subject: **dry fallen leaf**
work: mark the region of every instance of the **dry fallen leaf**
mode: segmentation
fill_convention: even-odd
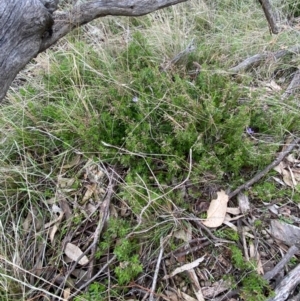
[[[182,295],[183,300],[188,301],[198,301],[196,299],[190,296],[183,292],[181,292],[181,297]]]
[[[63,169],[69,169],[79,164],[80,162],[81,156],[80,154],[76,154],[72,160],[71,161],[71,162],[62,166]]]
[[[278,165],[274,167],[274,170],[281,174],[283,174],[284,167],[285,168],[287,167],[287,163],[286,165],[282,160]]]
[[[67,256],[74,261],[78,261],[77,260],[83,253],[80,248],[75,245],[71,243],[67,243],[67,244],[64,251]],[[85,254],[79,261],[78,263],[81,265],[84,265],[88,263],[89,261],[87,256]]]
[[[82,199],[81,203],[85,203],[86,201],[90,199],[96,190],[97,189],[97,185],[98,184],[94,183],[90,185],[86,185],[86,187],[85,185],[86,191]]]
[[[287,186],[286,185],[280,178],[276,177],[273,176],[272,178],[278,183],[283,186]]]
[[[264,273],[263,266],[260,257],[260,255],[257,249],[255,249],[253,242],[250,242],[249,245],[249,250],[250,258],[254,259],[256,261],[257,267],[256,265],[256,270],[258,274],[263,275]]]
[[[192,240],[192,229],[191,224],[188,224],[187,229],[181,229],[177,231],[175,231],[173,235],[175,238],[183,240],[185,242],[190,242],[188,241]]]
[[[71,291],[70,288],[65,288],[63,293],[63,297],[64,299],[62,300],[66,301],[69,300],[70,295]]]
[[[167,297],[167,300],[174,301],[179,301],[178,295],[174,292],[172,291],[166,290],[165,293]],[[197,300],[192,300],[195,301]]]
[[[59,203],[61,210],[64,212],[66,220],[68,220],[73,214],[69,204],[66,198],[64,197],[62,198],[60,198]]]
[[[295,186],[293,182],[293,180],[290,173],[286,171],[284,171],[283,176],[283,180],[285,184],[291,187],[294,187]]]
[[[196,267],[204,260],[205,256],[202,256],[202,257],[190,263],[183,265],[182,266],[177,268],[172,272],[168,275],[166,275],[162,278],[164,279],[168,279],[176,275],[185,271],[190,270]]]
[[[54,242],[54,238],[56,233],[58,229],[58,225],[54,224],[54,225],[51,230],[49,237],[52,244]]]
[[[214,228],[220,226],[223,222],[225,218],[227,207],[228,202],[229,198],[225,191],[221,190],[220,192],[217,192],[217,198],[211,201],[210,206],[207,212],[207,219],[202,223],[206,226],[210,228]]]
[[[235,231],[238,232],[238,228],[232,223],[226,219],[225,219],[223,223]],[[246,236],[251,238],[254,239],[254,236],[253,235],[249,233],[247,228],[243,227],[244,231],[245,229],[245,234]]]
[[[293,169],[293,173],[294,177],[297,182],[300,182],[300,170],[297,168],[298,169],[294,168]]]
[[[202,290],[203,296],[207,299],[211,299],[220,294],[231,289],[233,283],[231,283],[229,279],[224,280],[222,279],[218,281],[216,281],[210,286],[205,286],[201,288]]]
[[[295,187],[298,183],[297,182],[297,176],[294,175],[294,173],[297,174],[297,173],[296,169],[292,168],[291,168],[286,164],[282,162],[280,162],[280,164],[275,167],[273,169],[282,175],[282,178],[285,184],[291,187]]]
[[[91,215],[96,212],[97,208],[98,207],[90,203],[88,203],[86,207],[86,212],[87,210],[88,215]]]
[[[62,188],[68,188],[72,186],[75,181],[75,178],[65,178],[61,176],[58,176],[57,182],[59,187]]]
[[[46,229],[50,227],[56,223],[60,222],[62,219],[64,215],[64,212],[55,204],[53,204],[52,207],[52,211],[54,214],[53,216],[55,217],[56,215],[56,218],[50,222],[46,223],[44,226],[45,230]],[[57,214],[59,214],[58,218],[57,215]]]
[[[51,243],[54,243],[54,239],[55,235],[59,228],[59,226],[64,216],[65,216],[67,220],[71,215],[71,210],[66,200],[65,199],[61,199],[59,203],[60,203],[61,207],[60,207],[54,203],[52,205],[52,211],[54,214],[53,216],[57,218],[47,224],[46,223],[44,227],[47,228],[51,227],[53,224],[53,226],[50,232],[49,236]],[[59,215],[59,216],[56,215],[60,214]]]
[[[205,301],[205,300],[202,293],[201,286],[200,286],[198,278],[194,269],[189,269],[191,270],[187,270],[187,275],[191,283],[192,283],[192,287],[195,295],[198,301]]]
[[[227,207],[226,212],[233,215],[237,215],[241,214],[241,211],[239,207]]]
[[[267,83],[264,85],[272,91],[281,91],[282,89],[273,79],[270,83]]]
[[[296,159],[293,153],[289,154],[286,158],[288,162],[289,161],[291,163],[300,163],[300,160]]]
[[[38,210],[36,208],[32,208],[32,210],[28,212],[28,214],[22,225],[23,226],[23,230],[27,232],[33,225],[35,230],[35,231],[39,231],[42,227],[43,225],[43,221],[42,217],[38,214]]]

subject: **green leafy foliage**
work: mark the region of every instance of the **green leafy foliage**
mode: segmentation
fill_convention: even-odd
[[[99,258],[108,251],[113,247],[116,240],[124,239],[124,238],[129,232],[131,228],[131,224],[127,221],[122,219],[117,219],[111,218],[113,219],[110,219],[106,230],[100,243],[99,246],[98,252],[96,254],[96,258]]]
[[[0,238],[6,243],[0,254],[14,252],[16,233],[9,232],[21,225],[26,213],[42,201],[48,213],[38,212],[43,218],[52,211],[46,200],[58,195],[56,184],[58,175],[64,174],[63,166],[69,153],[80,153],[84,159],[92,159],[121,168],[124,179],[118,186],[115,199],[128,207],[129,217],[111,217],[103,232],[95,256],[95,261],[113,253],[117,259],[110,268],[111,278],[109,284],[105,281],[94,283],[77,299],[96,301],[111,299],[121,300],[120,291],[142,273],[141,248],[151,245],[149,253],[159,247],[161,237],[167,237],[179,227],[184,215],[192,212],[192,205],[181,190],[173,188],[187,178],[186,185],[196,189],[188,189],[188,196],[197,200],[208,197],[202,186],[211,185],[235,187],[242,184],[274,159],[287,134],[300,132],[299,107],[290,98],[283,103],[275,93],[270,95],[261,88],[261,79],[268,75],[273,79],[272,66],[237,76],[230,75],[227,70],[251,54],[294,45],[294,32],[282,33],[274,41],[265,28],[265,20],[260,7],[253,5],[253,1],[228,1],[217,0],[208,4],[190,1],[186,12],[178,6],[144,18],[117,19],[108,17],[100,25],[106,40],[86,45],[90,32],[88,28],[77,29],[69,37],[65,49],[59,48],[51,55],[51,65],[38,84],[33,80],[18,92],[10,95],[11,104],[3,105],[0,122],[3,130],[0,147],[2,165],[0,171],[1,179],[0,204],[5,216],[3,225],[9,225]],[[240,274],[235,278],[237,286],[242,288],[242,297],[246,300],[262,300],[271,293],[267,285],[256,273],[254,262],[245,262],[242,252],[235,246],[231,248],[233,264]],[[254,185],[249,191],[249,197],[255,200],[271,201],[275,198],[289,198],[299,202],[299,192],[280,188],[269,179]],[[196,49],[165,71],[162,67],[185,48],[189,40],[195,37]],[[224,229],[214,232],[216,236],[235,241],[239,240],[238,233]],[[279,69],[288,68],[284,74],[290,74],[290,59],[274,63]],[[140,220],[139,231],[145,231],[145,237],[128,236]],[[77,227],[85,217],[79,209],[71,224]],[[178,249],[179,240],[170,238],[166,251]],[[194,62],[201,64],[201,71],[197,78],[192,77]],[[68,229],[64,224],[59,231],[63,237]],[[80,190],[80,181],[71,189]],[[22,291],[13,289],[8,286],[12,293]],[[192,229],[195,239],[198,232]]]
[[[245,300],[255,301],[256,300],[263,301],[268,299],[272,294],[272,292],[268,282],[262,276],[257,274],[256,269],[256,264],[252,261],[245,261],[241,250],[237,246],[233,245],[230,248],[232,254],[231,256],[233,264],[239,271],[239,275],[238,280],[241,287],[241,297]]]
[[[267,281],[262,277],[258,275],[254,272],[247,274],[247,276],[242,280],[242,284],[243,288],[242,290],[241,297],[245,300],[253,301],[257,300],[260,301],[264,301],[268,299],[273,295],[269,286],[268,281]]]
[[[223,230],[217,230],[215,233],[216,236],[222,238],[230,240],[237,241],[239,240],[239,236],[238,232],[230,229],[225,229]]]
[[[142,272],[143,268],[138,258],[138,255],[135,255],[131,257],[129,261],[121,261],[117,267],[115,268],[115,272],[117,276],[118,282],[121,285],[127,284],[132,280],[141,272]]]
[[[107,229],[104,234],[103,238],[99,245],[99,248],[96,254],[96,258],[100,258],[100,257],[111,249],[113,249],[113,252],[117,257],[119,264],[115,267],[115,271],[118,282],[121,286],[127,284],[139,274],[143,269],[138,257],[137,252],[139,247],[137,241],[131,239],[127,239],[126,236],[129,232],[131,228],[130,222],[120,219],[110,219]]]
[[[88,292],[85,293],[80,295],[80,297],[75,297],[75,301],[103,301],[107,300],[106,286],[105,283],[101,283],[95,282],[91,284],[88,289]]]
[[[74,45],[80,53],[89,53],[85,60],[71,53],[56,54],[57,63],[52,68],[52,72],[45,77],[45,82],[52,96],[40,100],[42,103],[28,102],[28,115],[32,116],[25,121],[28,125],[47,129],[47,135],[45,131],[21,132],[19,137],[28,145],[44,144],[50,152],[54,145],[48,145],[49,135],[54,137],[56,149],[64,149],[70,146],[85,152],[101,152],[103,160],[113,163],[117,161],[123,165],[129,167],[132,174],[148,174],[150,169],[154,171],[159,181],[169,183],[174,176],[183,177],[187,170],[189,151],[192,150],[194,174],[198,176],[208,171],[216,174],[220,179],[225,172],[239,177],[239,171],[248,168],[258,168],[267,164],[272,158],[276,145],[268,144],[258,144],[244,133],[247,126],[254,126],[259,132],[281,137],[282,129],[277,126],[277,114],[274,109],[274,119],[266,118],[266,114],[257,108],[239,103],[239,99],[245,95],[245,91],[227,75],[204,71],[200,75],[194,82],[190,82],[185,72],[175,70],[170,73],[165,73],[160,71],[145,37],[139,33],[135,33],[132,41],[125,51],[121,51],[114,61],[110,57],[107,63],[97,59],[97,53],[86,45],[78,42]],[[121,85],[118,79],[121,74],[127,83]],[[156,173],[159,164],[162,168],[163,172]],[[120,155],[119,148],[127,150]],[[143,158],[148,154],[146,163]],[[115,146],[108,149],[107,145]],[[208,68],[204,65],[203,70]]]

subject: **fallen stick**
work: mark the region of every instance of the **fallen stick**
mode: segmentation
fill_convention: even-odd
[[[286,90],[282,95],[281,98],[281,100],[284,100],[295,93],[296,91],[296,90],[300,88],[300,69],[298,69],[294,74],[294,76],[290,84]]]
[[[300,293],[298,293],[298,294],[289,300],[290,301],[300,301]]]
[[[292,271],[287,274],[276,288],[274,292],[275,292],[275,297],[270,298],[266,301],[282,301],[287,300],[296,287],[300,282],[300,265],[297,265]]]
[[[70,300],[79,294],[89,285],[97,279],[109,266],[111,264],[118,258],[116,257],[118,256],[114,255],[107,261],[107,263],[103,265],[99,271],[91,278],[82,285],[72,294],[68,300]]]
[[[114,188],[116,184],[113,176],[109,176],[109,182],[106,195],[103,201],[100,206],[100,215],[97,227],[94,234],[94,239],[90,246],[82,253],[72,265],[68,271],[65,276],[65,280],[64,280],[56,291],[58,295],[58,289],[62,287],[66,284],[68,279],[72,273],[75,269],[79,261],[91,250],[91,254],[90,259],[88,271],[89,278],[92,279],[93,273],[94,261],[94,257],[99,239],[104,227],[105,223],[107,220],[109,213],[109,208],[111,199],[114,192]],[[80,289],[84,289],[90,281],[88,281],[82,285]]]
[[[160,250],[156,265],[155,271],[152,284],[151,290],[149,298],[149,301],[154,301],[155,299],[154,295],[156,288],[156,287],[158,276],[160,266],[164,250],[163,239],[161,236],[160,243]]]
[[[299,249],[297,245],[292,245],[294,246],[291,246],[285,255],[275,267],[270,271],[266,273],[263,277],[264,279],[269,281],[270,280],[274,278],[284,267],[290,260],[299,250]]]
[[[242,71],[245,71],[254,65],[258,65],[262,62],[269,58],[271,58],[275,60],[277,60],[280,58],[289,54],[299,54],[300,52],[300,45],[299,45],[283,50],[280,50],[276,52],[270,52],[261,54],[257,54],[253,56],[246,59],[242,62],[236,66],[230,69],[229,68],[229,72],[236,73],[238,73]]]
[[[95,255],[98,244],[98,242],[103,231],[103,229],[107,221],[109,215],[110,203],[114,192],[114,188],[116,184],[115,181],[110,178],[109,183],[107,189],[106,195],[99,209],[100,213],[98,224],[94,234],[94,239],[92,245],[90,246],[91,250],[89,266],[88,271],[88,278],[92,278],[94,271],[94,267]]]
[[[252,179],[240,186],[232,192],[229,195],[229,199],[235,196],[243,190],[246,190],[255,183],[257,182],[263,177],[272,169],[280,163],[293,149],[300,141],[300,138],[296,138],[285,150],[281,152],[277,158],[269,165],[263,170],[255,175]]]

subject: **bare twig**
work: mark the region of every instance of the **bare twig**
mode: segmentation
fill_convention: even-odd
[[[110,15],[121,16],[141,16],[155,11],[160,9],[187,1],[188,0],[108,0],[77,1],[82,3],[76,5],[68,11],[55,12],[57,0],[4,0],[0,0],[0,27],[1,31],[0,36],[0,101],[4,98],[13,80],[20,71],[34,58],[40,53],[46,50],[71,31],[98,18]],[[18,30],[21,28],[25,30]]]
[[[277,265],[270,271],[266,273],[263,277],[265,279],[269,281],[270,280],[274,278],[284,267],[290,260],[299,250],[298,246],[296,245],[291,246],[285,255]]]
[[[70,296],[70,300],[80,293],[90,284],[96,280],[103,272],[104,270],[108,268],[108,266],[116,260],[117,256],[115,255],[110,259],[109,259],[105,265],[91,278],[82,285]]]
[[[152,284],[151,290],[149,298],[149,301],[154,301],[154,293],[156,289],[157,280],[160,266],[162,258],[162,257],[164,250],[163,241],[163,237],[161,237],[160,240],[160,250],[156,265],[155,271]]]
[[[247,244],[246,240],[245,231],[243,227],[241,230],[242,241],[244,250],[244,254],[246,261],[249,261],[250,260],[248,252]]]
[[[281,152],[277,158],[269,165],[263,170],[255,175],[252,179],[240,186],[235,190],[229,194],[229,198],[232,198],[243,190],[246,190],[251,186],[258,181],[263,177],[272,169],[280,163],[293,149],[300,141],[300,138],[296,138],[285,150]]]
[[[222,301],[231,300],[231,298],[240,294],[241,289],[234,289],[236,290],[232,290],[228,292],[224,295],[221,297],[213,299],[213,301]]]
[[[269,0],[259,0],[260,3],[262,7],[267,20],[269,24],[271,30],[273,34],[278,34],[279,31],[277,25],[276,26],[276,21],[274,16],[272,6]]]
[[[17,278],[9,275],[1,270],[0,273],[0,277],[3,277],[3,279],[9,279],[20,284],[24,287],[26,287],[32,291],[37,292],[41,292],[41,294],[44,294],[44,297],[49,296],[53,297],[55,299],[64,301],[63,298],[59,297],[58,294],[54,294],[45,289],[41,288],[36,285],[32,285],[26,281],[25,281],[21,279],[26,279],[27,275],[29,275],[33,277],[50,286],[53,286],[53,283],[48,281],[48,280],[37,275],[32,273],[32,272],[27,270],[13,262],[9,261],[5,256],[0,255],[0,261],[2,266],[2,262],[11,266],[17,271],[17,269],[22,277],[23,278],[19,279]]]
[[[195,222],[197,226],[206,232],[211,239],[216,243],[234,243],[231,241],[219,238],[214,235],[213,234],[209,228],[204,225],[201,221],[201,219],[195,217],[194,219],[188,219]]]
[[[94,234],[94,238],[93,242],[77,259],[72,265],[72,266],[68,271],[65,277],[65,281],[59,286],[62,287],[67,281],[67,280],[76,267],[79,261],[91,250],[90,262],[89,263],[88,275],[91,279],[92,276],[94,263],[94,257],[98,241],[108,216],[110,201],[112,197],[112,195],[114,191],[115,181],[111,175],[109,178],[109,183],[107,188],[107,192],[105,198],[102,203],[100,207],[100,215],[98,224]]]
[[[167,257],[174,256],[175,258],[179,258],[188,255],[190,255],[199,250],[205,248],[203,247],[207,246],[211,244],[211,241],[206,241],[201,244],[194,247],[189,248],[186,250],[179,253],[176,253],[177,251],[167,254],[164,258],[169,258]]]
[[[114,180],[110,179],[109,184],[107,188],[107,193],[105,198],[101,205],[100,210],[100,215],[98,224],[94,234],[94,240],[92,244],[91,245],[91,252],[89,265],[88,272],[88,278],[92,277],[93,273],[94,263],[94,256],[97,248],[97,244],[106,222],[109,214],[110,201],[111,201],[113,193],[114,193],[114,187],[115,185]]]

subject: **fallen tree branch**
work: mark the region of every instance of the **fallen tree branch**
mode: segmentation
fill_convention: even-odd
[[[289,300],[290,301],[300,301],[300,293],[298,293],[298,294]]]
[[[274,278],[284,267],[290,260],[299,250],[298,245],[294,244],[296,245],[294,245],[290,247],[285,255],[275,267],[270,271],[266,273],[263,277],[264,279],[269,281],[270,280]]]
[[[300,143],[300,138],[296,138],[285,150],[281,152],[277,158],[269,165],[263,170],[255,175],[252,179],[240,186],[232,192],[229,195],[229,199],[235,196],[243,190],[246,190],[255,183],[257,182],[263,177],[272,169],[280,163],[293,149],[296,145]]]
[[[296,287],[300,282],[300,265],[299,263],[292,271],[287,274],[276,288],[274,292],[275,292],[275,297],[269,299],[266,301],[282,301],[287,300],[290,295],[294,290]]]
[[[299,54],[300,52],[300,45],[296,45],[296,46],[284,50],[280,50],[276,52],[271,52],[259,54],[257,54],[246,59],[242,62],[236,66],[230,69],[229,68],[229,72],[235,73],[239,73],[240,72],[245,71],[254,66],[258,65],[264,61],[269,58],[274,60],[278,60],[280,58],[290,54]]]
[[[282,93],[281,100],[284,100],[294,94],[300,87],[300,69],[298,69],[294,74],[294,76],[290,84],[284,93],[283,94]]]
[[[280,283],[276,288],[275,291],[276,296],[267,300],[268,301],[282,301],[286,300],[300,282],[300,264],[295,269],[290,272]],[[268,281],[274,278],[283,268],[295,254],[299,251],[298,244],[293,245],[295,246],[290,247],[286,254],[279,263],[275,266],[273,270],[265,274],[263,278]],[[214,300],[222,301],[227,300],[231,297],[240,293],[240,289],[234,290],[227,293],[222,297]]]

